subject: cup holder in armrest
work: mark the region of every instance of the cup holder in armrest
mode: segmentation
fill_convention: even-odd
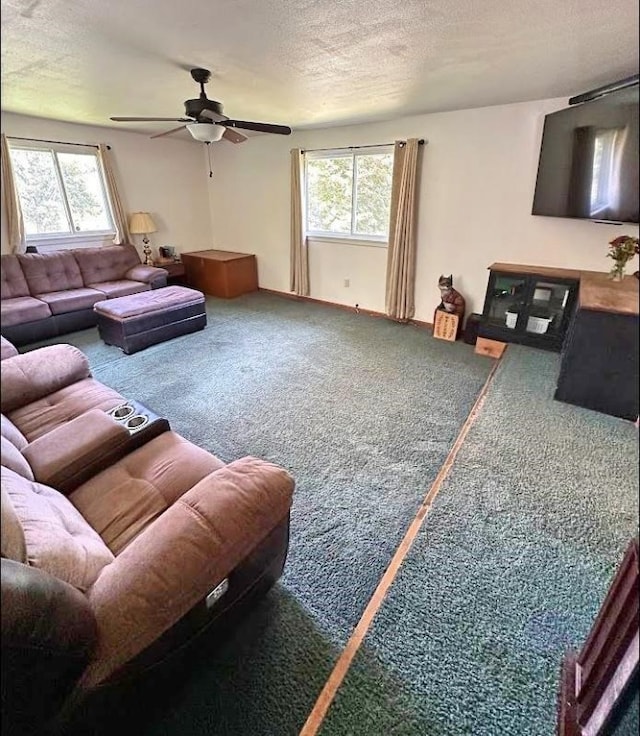
[[[128,446],[133,449],[149,441],[163,432],[171,430],[167,420],[157,415],[145,406],[134,400],[127,400],[105,412],[127,430],[130,438]]]
[[[128,419],[134,415],[136,411],[135,407],[128,403],[124,403],[107,412],[110,415],[115,419],[119,421],[124,421]]]
[[[136,414],[132,416],[124,422],[125,427],[132,433],[139,431],[145,427],[150,421],[149,416],[141,414]]]

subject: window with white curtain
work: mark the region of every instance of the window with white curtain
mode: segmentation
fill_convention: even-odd
[[[347,240],[355,242],[371,242],[381,245],[387,244],[388,236],[393,166],[393,145],[358,149],[339,149],[305,153],[306,235],[311,238]]]
[[[619,209],[620,189],[620,175],[622,155],[626,136],[626,129],[622,128],[598,129],[595,134],[594,142],[592,168],[592,182],[590,196],[590,215],[594,217],[607,215],[609,211],[615,212]]]
[[[32,142],[8,142],[16,185],[24,221],[27,244],[61,247],[94,240],[103,240],[114,237],[115,231],[97,148],[68,144],[55,144]]]

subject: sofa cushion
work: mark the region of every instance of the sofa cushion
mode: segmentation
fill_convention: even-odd
[[[23,529],[26,546],[26,555],[29,564],[45,571],[82,590],[87,590],[95,581],[103,568],[115,558],[97,534],[64,496],[48,486],[32,482],[3,467],[2,472],[2,488],[7,494]]]
[[[110,281],[91,283],[90,288],[100,291],[102,301],[105,297],[108,299],[129,295],[150,290],[151,286],[149,284],[125,279]]]
[[[124,402],[124,398],[114,390],[91,378],[86,378],[11,412],[9,418],[26,438],[29,443],[40,437],[53,429],[79,416],[90,409],[108,410]]]
[[[174,285],[146,292],[132,298],[105,300],[94,305],[94,311],[117,321],[123,321],[142,316],[158,313],[169,313],[170,311],[196,304],[204,304],[205,298],[202,292],[186,287]]]
[[[129,244],[94,248],[74,249],[72,252],[79,266],[85,287],[95,283],[100,283],[124,279],[127,271],[134,266],[140,264],[140,258],[134,246]]]
[[[116,555],[151,523],[188,490],[212,472],[224,466],[222,461],[173,432],[165,432],[82,485],[68,497],[99,534],[110,549]]]
[[[95,303],[104,299],[104,295],[102,291],[83,287],[66,291],[55,291],[44,294],[38,294],[37,297],[49,305],[52,314],[61,314],[86,309],[92,308]]]
[[[19,352],[13,344],[3,336],[0,336],[0,360],[4,360],[19,354]]]
[[[7,299],[3,299],[0,303],[0,317],[3,327],[7,327],[11,326],[35,321],[48,318],[52,315],[48,305],[40,300],[30,296],[20,296]]]
[[[0,490],[1,501],[0,514],[1,521],[0,536],[1,557],[23,563],[27,562],[26,551],[26,544],[23,530],[12,504],[11,500],[7,492],[2,487]]]
[[[31,295],[35,296],[41,294],[79,288],[84,286],[79,266],[72,252],[68,251],[56,251],[58,252],[46,253],[22,254],[18,256]]]
[[[0,451],[1,465],[7,467],[28,480],[35,480],[33,471],[27,460],[18,448],[5,437],[3,435],[0,439]]]
[[[45,347],[16,356],[11,360],[0,362],[0,372],[2,380],[2,393],[0,399],[1,410],[5,414],[52,394],[65,387],[90,376],[89,364],[85,355],[73,345],[59,344]]]
[[[31,295],[30,294],[29,288],[17,256],[10,254],[1,255],[0,282],[0,297],[2,300]]]

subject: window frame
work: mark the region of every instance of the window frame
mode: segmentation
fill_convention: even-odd
[[[66,218],[71,229],[67,232],[29,234],[25,233],[26,244],[35,246],[43,252],[73,248],[80,242],[89,246],[93,245],[97,246],[112,242],[116,234],[112,205],[106,184],[105,177],[97,146],[85,144],[63,143],[48,143],[36,141],[22,141],[16,142],[7,137],[10,157],[14,150],[39,151],[51,152],[54,170],[59,189]],[[106,213],[110,227],[105,230],[89,230],[77,231],[73,230],[74,222],[58,157],[58,153],[73,153],[93,156],[96,162],[100,185],[106,207]],[[22,206],[19,187],[16,181],[17,196]]]
[[[305,235],[311,242],[337,243],[384,248],[388,248],[388,234],[381,236],[354,233],[356,213],[357,183],[357,170],[356,159],[360,156],[365,156],[379,154],[394,154],[394,144],[376,146],[364,146],[360,148],[340,148],[305,152],[304,159],[304,205]],[[330,158],[352,158],[352,164],[351,233],[340,233],[329,231],[308,230],[307,226],[309,197],[308,184],[308,162],[310,161]]]

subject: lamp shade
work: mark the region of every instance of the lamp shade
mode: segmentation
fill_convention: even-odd
[[[225,127],[212,123],[191,123],[186,126],[193,138],[202,142],[215,142],[220,140],[223,136],[225,131]]]
[[[148,212],[137,212],[130,215],[129,224],[129,230],[131,234],[146,234],[156,232],[157,229],[153,220]]]

